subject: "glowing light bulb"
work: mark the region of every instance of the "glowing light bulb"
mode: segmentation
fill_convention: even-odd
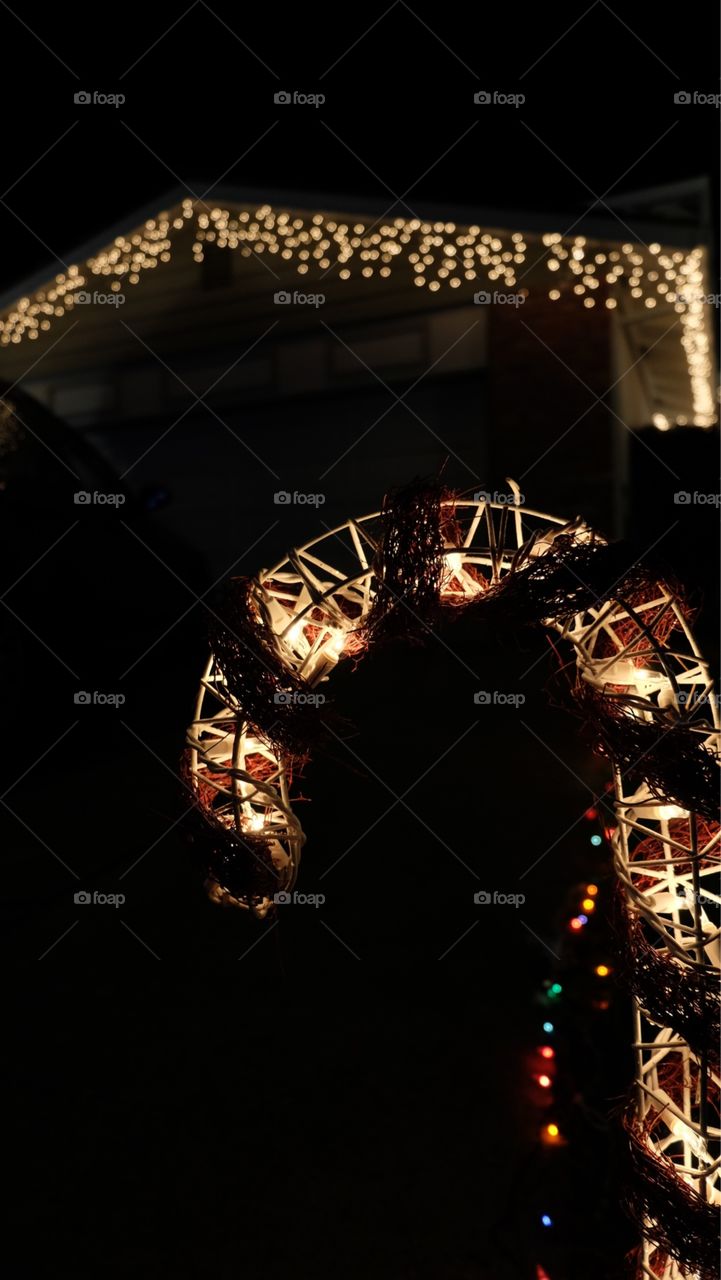
[[[285,635],[285,639],[288,644],[293,645],[297,643],[303,636],[303,621],[301,620],[293,623],[287,631]]]
[[[595,847],[599,847],[602,843],[602,836],[596,833],[590,837],[590,843]]]
[[[589,897],[595,897],[598,893],[598,886],[594,883],[586,885],[586,892]]]
[[[600,977],[604,977],[609,976],[611,971],[608,965],[603,964],[599,964],[595,970],[596,975]]]
[[[244,816],[242,820],[242,825],[245,830],[256,832],[263,830],[265,823],[263,816],[259,814],[253,814],[248,816]]]
[[[336,654],[341,654],[345,646],[346,640],[346,636],[344,632],[340,631],[333,634],[328,647]]]
[[[595,901],[591,898],[584,898],[581,904],[585,912],[592,912],[595,908]]]
[[[563,989],[561,984],[557,982],[554,982],[549,989],[549,995],[552,997],[556,997],[561,994]]]
[[[570,928],[574,931],[580,931],[583,927],[583,922],[581,917],[574,917],[570,922]]]
[[[458,579],[461,573],[463,566],[463,556],[459,553],[455,552],[445,556],[445,562],[441,589],[447,591],[454,579]]]
[[[595,807],[591,807],[585,811],[584,817],[589,820],[595,820],[598,816],[598,811]]]
[[[546,1034],[550,1034],[554,1032],[554,1024],[549,1021],[543,1022],[543,1030]]]
[[[670,804],[659,806],[658,812],[658,816],[663,819],[667,820],[684,817],[688,817],[688,811],[676,805]]]
[[[551,1217],[547,1214],[543,1214],[541,1217],[541,1222],[544,1227],[551,1227],[553,1224]]]
[[[539,1075],[537,1079],[539,1086],[545,1089],[551,1087],[552,1082],[550,1077],[545,1074]]]
[[[559,1127],[554,1123],[550,1123],[545,1127],[545,1132],[549,1138],[555,1138],[559,1137],[560,1133]]]
[[[550,1046],[544,1044],[539,1051],[541,1056],[545,1059],[550,1059],[554,1058],[555,1054],[554,1049]]]

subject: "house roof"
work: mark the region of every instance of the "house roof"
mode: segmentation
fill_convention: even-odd
[[[235,184],[218,184],[206,189],[204,183],[176,184],[114,224],[104,227],[88,240],[70,249],[59,261],[64,265],[82,263],[163,210],[172,209],[188,198],[214,205],[250,206],[268,204],[300,213],[321,211],[387,218],[415,216],[423,219],[448,221],[491,228],[515,228],[530,233],[556,232],[582,234],[591,239],[648,243],[658,241],[681,249],[709,243],[712,222],[708,178],[700,177],[686,181],[612,196],[596,202],[600,212],[592,212],[595,206],[580,215],[569,209],[549,213],[487,205],[415,202],[412,207],[399,201],[388,206],[385,199],[324,192],[246,187]],[[47,265],[20,279],[0,294],[0,312],[6,311],[20,298],[46,286],[56,276],[58,260],[50,260]]]

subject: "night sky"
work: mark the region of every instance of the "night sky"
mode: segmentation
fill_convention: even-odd
[[[620,1207],[616,1123],[630,1077],[630,1006],[620,988],[590,985],[583,972],[613,952],[611,857],[589,839],[604,823],[582,815],[605,796],[607,774],[569,713],[563,673],[543,634],[474,629],[466,619],[424,646],[385,650],[338,674],[335,697],[348,737],[324,749],[303,774],[301,819],[309,837],[300,887],[328,895],[324,910],[299,909],[268,925],[210,906],[186,821],[178,763],[208,640],[201,595],[213,581],[203,549],[166,531],[139,497],[124,516],[155,557],[95,511],[83,512],[77,535],[61,541],[73,479],[29,438],[11,459],[1,515],[8,608],[2,631],[4,917],[13,1024],[7,1053],[13,1126],[11,1275],[200,1280],[342,1277],[354,1280],[538,1280],[541,1263],[551,1280],[617,1280],[636,1238]],[[412,213],[414,202],[544,214],[559,229],[591,210],[612,221],[615,195],[707,175],[715,209],[718,109],[673,103],[675,92],[717,90],[716,16],[697,3],[661,18],[646,7],[463,8],[213,7],[196,4],[1,11],[5,100],[0,210],[3,293],[134,214],[180,183],[192,194],[220,182],[323,199],[363,198]],[[663,553],[690,586],[708,656],[715,659],[716,513],[682,510],[676,537]],[[531,1082],[550,980],[565,985],[559,1024],[558,1103],[569,1145],[551,1153],[538,1140],[545,1113]],[[670,486],[664,467],[635,448],[628,562],[662,524],[657,500]],[[716,435],[654,439],[690,490],[717,475]],[[152,645],[126,682],[127,714],[95,706],[71,729],[76,670],[87,687],[103,688]],[[502,705],[474,715],[473,694],[493,672],[494,688],[525,690],[523,728]],[[569,942],[566,925],[588,880],[601,886],[592,941]],[[523,915],[494,911],[480,921],[472,893],[485,886],[526,891]],[[77,916],[71,896],[80,883],[111,894],[122,879],[128,906]],[[521,108],[474,105],[481,88],[527,96]],[[326,95],[322,107],[274,105],[279,89]],[[74,103],[77,92],[125,94],[121,106]],[[82,465],[102,485],[107,463],[90,451]],[[572,478],[579,512],[590,481],[581,468]],[[78,462],[71,436],[56,436],[57,452]],[[308,510],[305,538],[320,532]],[[377,448],[392,452],[391,430]]]

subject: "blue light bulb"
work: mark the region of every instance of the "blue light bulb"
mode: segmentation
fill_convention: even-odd
[[[547,1034],[551,1034],[554,1030],[554,1025],[549,1021],[543,1022],[543,1029]]]
[[[541,1221],[544,1227],[550,1227],[553,1225],[551,1217],[547,1214],[542,1214]]]
[[[602,845],[602,838],[600,834],[595,834],[590,837],[590,841],[592,845],[596,847]]]

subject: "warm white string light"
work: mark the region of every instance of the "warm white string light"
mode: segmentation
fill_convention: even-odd
[[[162,212],[131,234],[117,237],[110,246],[80,264],[74,264],[45,287],[20,299],[0,317],[0,347],[36,338],[76,305],[77,295],[96,281],[106,281],[111,294],[139,283],[144,273],[170,261],[175,238],[190,226],[193,232],[192,253],[195,263],[202,263],[208,248],[238,251],[242,257],[278,259],[302,276],[334,270],[341,280],[385,278],[402,269],[415,286],[435,293],[445,286],[474,292],[490,287],[497,293],[529,295],[528,277],[540,267],[553,280],[547,298],[575,297],[584,309],[617,307],[622,287],[641,309],[673,311],[680,316],[692,394],[693,425],[710,426],[716,421],[708,298],[704,292],[705,257],[703,248],[684,251],[655,244],[609,243],[552,233],[542,235],[404,217],[378,222],[317,213],[292,213],[264,204],[254,208],[225,208],[187,198],[171,212]],[[661,430],[671,425],[661,413],[656,415]]]

